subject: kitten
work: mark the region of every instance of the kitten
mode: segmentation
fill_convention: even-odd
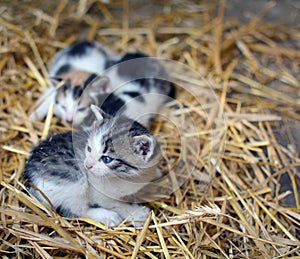
[[[60,118],[64,124],[68,124],[66,120],[72,121],[71,112],[75,106],[78,90],[81,91],[80,88],[86,84],[86,82],[92,74],[98,75],[102,74],[112,60],[119,58],[112,50],[98,42],[93,42],[83,41],[85,42],[76,43],[58,52],[55,56],[49,68],[49,76],[51,84],[48,88],[37,101],[32,110],[33,110],[28,117],[33,120],[43,119],[46,115],[51,103],[55,103],[54,114]],[[60,91],[57,83],[63,79],[68,81]],[[72,97],[75,91],[76,98]],[[63,94],[66,98],[62,98]],[[59,100],[56,99],[57,95]]]
[[[101,95],[104,100],[106,97],[106,93],[110,92],[109,82],[107,78],[97,78],[96,74],[78,70],[73,70],[63,74],[59,77],[51,79],[52,84],[59,86],[56,92],[55,103],[55,107],[54,114],[60,118],[61,123],[67,126],[72,126],[78,129],[83,127],[82,123],[87,116],[92,119],[93,122],[93,117],[90,111],[90,104],[97,104],[101,98],[100,97]]]
[[[30,192],[43,202],[48,203],[41,193],[45,194],[51,203],[61,215],[68,217],[87,217],[111,227],[120,224],[123,220],[132,221],[135,226],[140,226],[146,218],[149,209],[137,204],[125,202],[124,198],[133,195],[155,178],[157,170],[156,166],[160,157],[160,148],[154,136],[140,124],[124,116],[110,116],[92,104],[91,109],[96,117],[93,128],[88,134],[83,131],[68,132],[51,136],[32,150],[31,155],[25,165],[24,177],[29,185]],[[39,190],[34,189],[31,185],[36,186]]]
[[[128,53],[115,62],[113,66],[102,74],[110,79],[110,84],[113,94],[124,102],[124,107],[119,112],[137,121],[146,127],[149,128],[154,117],[165,103],[172,100],[175,95],[175,89],[174,84],[170,81],[168,73],[164,67],[157,58],[149,57],[141,53]]]
[[[36,112],[31,114],[30,119],[36,119],[35,114],[41,119],[45,116],[51,102],[55,99],[55,105],[54,114],[59,117],[63,125],[72,126],[77,129],[90,126],[91,118],[89,107],[92,103],[99,106],[103,105],[102,109],[107,112],[113,115],[118,112],[138,121],[148,128],[154,115],[159,111],[162,105],[172,97],[174,97],[175,88],[168,80],[168,73],[160,63],[155,58],[151,58],[139,53],[128,53],[119,58],[114,54],[108,55],[109,51],[98,50],[92,43],[84,42],[72,46],[59,52],[55,57],[49,72],[55,78],[52,78],[52,85],[49,89],[38,101],[39,103],[50,90],[53,94],[43,102],[43,104]],[[96,74],[101,74],[107,76],[110,80],[110,84],[94,84],[92,88],[93,92],[89,89],[89,84]],[[98,98],[89,98],[92,95]],[[92,73],[96,71],[95,67],[97,67],[97,73]],[[82,71],[78,69],[86,69],[86,71]],[[95,61],[97,56],[98,63]],[[53,87],[57,88],[56,92]]]

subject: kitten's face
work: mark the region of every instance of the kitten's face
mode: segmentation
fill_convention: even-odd
[[[60,118],[62,123],[65,125],[72,125],[74,118],[74,114],[77,110],[77,105],[79,97],[81,96],[82,90],[80,86],[72,86],[71,82],[70,80],[66,80],[64,84],[57,90],[56,101],[55,107],[54,114]]]
[[[154,161],[156,157],[157,149],[158,145],[154,136],[141,125],[125,117],[118,116],[116,117],[112,117],[105,114],[106,118],[101,118],[103,111],[101,114],[99,111],[98,122],[96,122],[88,140],[85,150],[85,160],[84,165],[88,172],[97,176],[109,176],[132,177],[141,173],[143,170],[154,166]]]
[[[109,91],[108,86],[108,82],[106,79],[96,78],[96,75],[83,71],[77,71],[75,70],[58,76],[60,77],[53,80],[54,85],[62,84],[57,90],[56,99],[56,103],[54,113],[57,117],[59,117],[62,123],[67,126],[79,127],[86,117],[91,115],[90,106],[92,104],[97,104],[97,96],[107,93]]]

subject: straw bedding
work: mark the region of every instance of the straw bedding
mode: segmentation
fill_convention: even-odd
[[[209,1],[171,1],[162,5],[159,1],[144,3],[136,1],[112,1],[108,4],[98,1],[83,0],[77,1],[38,1],[5,1],[0,4],[0,88],[0,155],[0,178],[1,182],[0,199],[0,254],[5,258],[204,258],[300,258],[299,230],[300,226],[300,204],[298,195],[300,162],[297,151],[297,124],[299,127],[299,87],[300,35],[298,29],[278,23],[263,23],[261,18],[270,5],[248,23],[243,24],[233,19],[224,18],[225,2]],[[130,51],[141,51],[147,54],[177,61],[182,63],[165,62],[177,87],[177,99],[167,105],[164,112],[167,116],[159,116],[153,126],[153,132],[159,135],[165,148],[165,158],[160,166],[167,176],[158,188],[167,191],[148,204],[152,209],[143,228],[137,229],[125,224],[113,229],[107,229],[102,225],[87,219],[64,219],[28,194],[23,185],[22,170],[31,148],[50,133],[65,131],[50,114],[44,122],[30,121],[27,115],[34,102],[47,87],[47,65],[57,51],[77,39],[100,40],[121,54]]]

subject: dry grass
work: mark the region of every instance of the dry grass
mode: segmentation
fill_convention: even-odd
[[[275,23],[261,23],[261,17],[268,7],[246,24],[224,18],[224,3],[204,1],[199,4],[182,1],[172,5],[158,6],[156,14],[130,16],[131,12],[139,13],[144,12],[138,2],[114,1],[108,4],[90,0],[71,1],[63,0],[57,5],[51,1],[44,1],[43,7],[37,2],[9,1],[0,4],[0,116],[0,178],[1,182],[0,199],[0,253],[7,258],[98,258],[235,258],[300,258],[299,231],[300,227],[299,176],[298,169],[300,162],[292,137],[292,129],[298,124],[300,107],[299,96],[300,34],[296,28]],[[182,185],[169,197],[162,197],[149,204],[153,209],[141,230],[124,225],[111,229],[89,219],[68,219],[62,218],[29,195],[24,189],[22,182],[22,170],[31,148],[45,135],[65,130],[58,126],[55,117],[45,122],[30,122],[27,115],[35,100],[47,86],[47,65],[55,52],[77,39],[100,40],[119,52],[139,50],[151,55],[172,59],[188,65],[189,69],[183,66],[168,66],[173,79],[180,88],[177,95],[178,102],[170,103],[166,110],[168,116],[177,126],[177,130],[172,123],[158,118],[152,130],[165,138],[167,163],[161,165],[165,172],[170,170],[170,177],[164,181],[172,187]],[[289,190],[280,191],[283,176],[291,182]],[[296,200],[293,207],[282,206],[287,196]]]

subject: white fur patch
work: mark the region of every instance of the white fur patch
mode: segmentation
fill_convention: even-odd
[[[73,182],[66,184],[59,184],[39,178],[39,179],[34,182],[35,186],[45,194],[51,202],[53,206],[57,208],[57,207],[62,206],[65,208],[69,208],[75,214],[81,215],[86,209],[88,201],[86,196],[87,190],[87,183],[81,181]],[[38,191],[37,194],[38,198],[47,204],[47,202]]]

